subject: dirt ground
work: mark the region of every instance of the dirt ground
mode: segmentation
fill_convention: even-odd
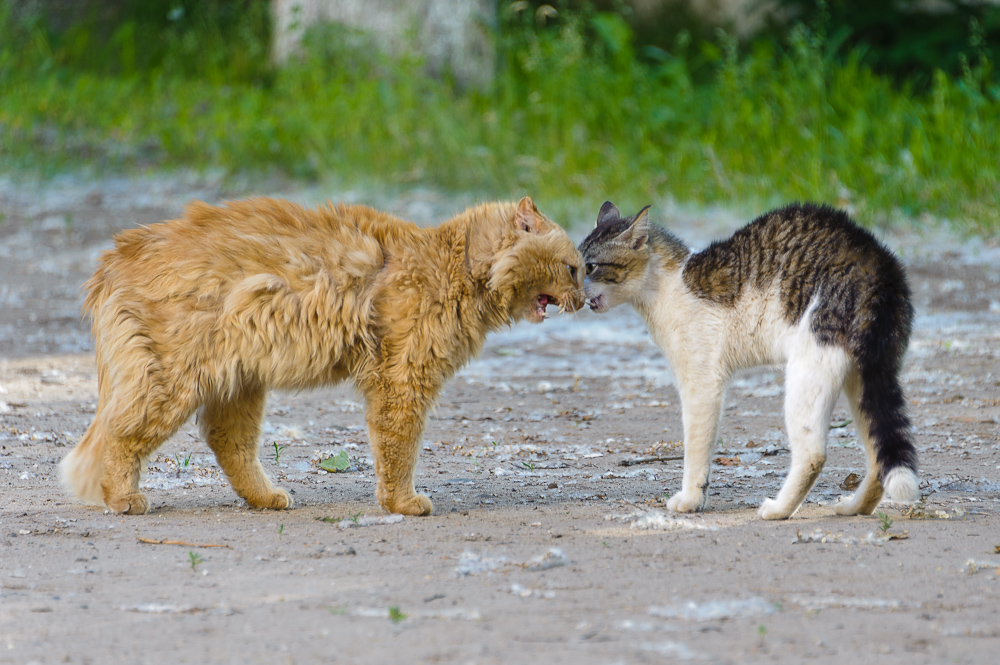
[[[116,229],[176,216],[185,200],[244,194],[246,188],[207,177],[172,175],[129,179],[65,178],[44,182],[0,181],[0,663],[473,663],[818,662],[995,663],[1000,646],[1000,256],[996,244],[904,229],[884,237],[908,262],[918,315],[904,376],[920,456],[923,505],[882,505],[884,517],[835,518],[831,506],[865,462],[843,400],[834,414],[827,466],[807,502],[792,520],[774,523],[755,519],[756,505],[777,491],[789,463],[783,432],[781,371],[760,369],[737,378],[729,393],[707,512],[692,517],[668,514],[664,498],[680,488],[681,462],[673,459],[622,465],[638,458],[679,456],[680,410],[668,367],[631,311],[556,317],[541,326],[520,325],[491,338],[483,354],[448,385],[427,427],[417,483],[436,502],[434,517],[392,518],[378,509],[361,405],[349,387],[270,397],[261,455],[271,477],[294,494],[295,510],[277,513],[248,510],[229,488],[192,422],[158,452],[142,482],[154,508],[148,516],[128,517],[74,504],[58,485],[56,463],[81,436],[95,411],[96,375],[88,327],[79,319],[80,288]],[[425,224],[443,218],[468,202],[420,190],[380,196],[276,184],[275,189],[300,200],[364,199]],[[693,211],[663,204],[653,216],[699,247],[740,223],[724,211]],[[347,472],[325,473],[317,462],[343,450],[351,463]]]

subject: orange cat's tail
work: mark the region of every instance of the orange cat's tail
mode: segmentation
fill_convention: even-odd
[[[79,501],[93,505],[104,505],[103,489],[101,484],[104,468],[104,433],[99,419],[95,419],[78,444],[64,457],[59,466],[59,474],[61,482]]]

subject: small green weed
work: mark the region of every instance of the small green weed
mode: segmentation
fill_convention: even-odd
[[[393,623],[397,623],[401,622],[407,618],[407,615],[401,611],[399,605],[389,607],[388,612],[389,618]]]
[[[346,519],[342,517],[322,516],[314,518],[318,521],[321,521],[327,523],[338,523]]]
[[[879,511],[877,515],[879,519],[879,530],[883,533],[887,533],[891,527],[893,523],[893,521],[887,513]]]
[[[278,463],[281,455],[286,448],[286,446],[280,445],[276,442],[273,442],[274,452],[274,458],[276,463]]]
[[[278,535],[280,536],[283,534],[284,526],[283,524],[280,524],[278,530]]]
[[[191,569],[195,571],[197,566],[204,561],[201,555],[192,551],[189,551],[188,558]]]
[[[535,469],[535,465],[533,461],[525,461],[521,463],[526,469],[530,471],[534,471]]]
[[[338,524],[344,521],[350,521],[356,525],[360,525],[359,521],[363,511],[359,511],[351,515],[345,517],[333,516],[323,516],[314,518],[318,521],[334,524]]]
[[[768,632],[766,626],[762,624],[760,624],[757,629],[757,634],[761,637],[765,636]]]

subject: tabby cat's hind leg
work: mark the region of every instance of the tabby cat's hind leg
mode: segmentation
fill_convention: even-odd
[[[884,490],[878,476],[878,468],[875,449],[870,434],[870,422],[860,408],[861,390],[861,379],[858,371],[853,369],[844,384],[844,391],[849,403],[856,430],[866,452],[866,472],[863,480],[852,496],[846,497],[834,506],[835,513],[842,515],[871,515],[883,498]]]
[[[785,416],[791,454],[791,468],[776,498],[764,500],[757,515],[764,519],[787,519],[798,509],[820,474],[826,458],[826,447],[830,418],[849,366],[849,358],[846,352],[836,346],[823,346],[817,343],[806,327],[802,327],[794,345],[787,368],[785,386]]]
[[[266,400],[266,390],[261,386],[243,386],[236,395],[227,398],[217,397],[206,403],[201,419],[202,432],[236,493],[254,508],[284,509],[292,507],[292,500],[285,490],[274,487],[264,471],[258,456],[258,443]]]

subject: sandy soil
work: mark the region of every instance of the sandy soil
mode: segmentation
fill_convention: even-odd
[[[603,318],[587,313],[503,332],[446,388],[426,431],[417,484],[434,499],[437,515],[426,518],[391,518],[378,508],[361,406],[349,387],[271,396],[261,454],[270,475],[293,493],[297,508],[282,513],[249,511],[230,489],[192,423],[160,450],[142,483],[154,507],[147,516],[125,517],[74,504],[58,486],[56,464],[86,429],[96,404],[96,375],[88,329],[79,319],[80,287],[116,229],[175,216],[185,200],[245,193],[211,179],[171,176],[128,180],[68,178],[45,183],[0,182],[0,663],[257,663],[366,662],[463,663],[821,662],[994,663],[1000,643],[1000,250],[943,233],[898,232],[885,238],[908,262],[919,314],[904,376],[920,454],[923,506],[881,506],[892,526],[876,517],[836,518],[831,508],[851,473],[863,473],[863,458],[843,400],[833,417],[828,463],[807,504],[789,522],[759,522],[753,512],[764,496],[773,496],[787,471],[780,371],[762,370],[739,377],[729,394],[708,512],[691,517],[666,514],[663,498],[681,487],[679,459],[623,465],[624,461],[679,455],[680,412],[668,367],[634,314],[621,308]],[[382,197],[284,187],[285,193],[302,200],[364,198],[425,223],[444,217],[466,202],[421,191]],[[697,245],[738,225],[730,214],[662,207],[657,218]],[[350,471],[325,474],[316,462],[342,450],[350,457]]]

